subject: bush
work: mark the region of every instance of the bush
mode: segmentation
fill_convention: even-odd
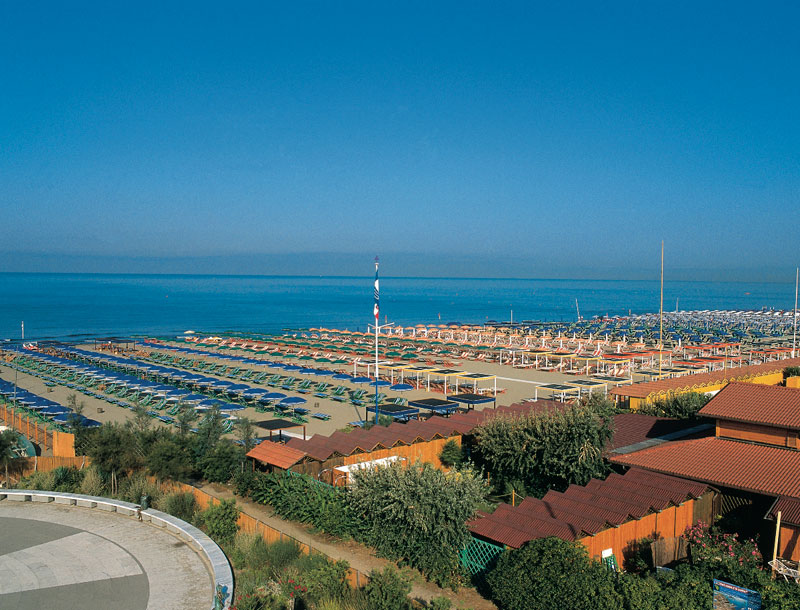
[[[711,397],[705,394],[694,392],[688,392],[679,394],[653,404],[646,404],[639,408],[638,412],[643,414],[664,417],[680,419],[691,419],[696,418],[699,411],[710,401]]]
[[[189,523],[193,522],[197,508],[195,497],[191,492],[175,492],[164,495],[158,502],[158,509]]]
[[[586,549],[580,544],[551,537],[529,541],[522,548],[504,552],[494,569],[488,574],[487,579],[492,598],[502,610],[547,610],[560,608],[574,610],[617,610],[622,607],[622,598],[615,589],[613,576],[602,564],[589,558]]]
[[[351,589],[347,579],[350,565],[345,561],[332,561],[323,556],[319,556],[323,561],[318,566],[306,572],[306,579],[308,590],[308,595],[311,600],[319,600],[327,598],[338,599],[343,599],[347,596]]]
[[[283,473],[257,474],[251,494],[254,501],[272,506],[276,513],[284,518],[311,524],[325,532],[344,538],[357,537],[358,533],[363,527],[362,521],[357,518],[348,501],[346,489],[329,485],[306,476]]]
[[[238,523],[239,511],[234,500],[223,500],[218,504],[211,506],[201,513],[201,520],[207,534],[218,543],[227,543],[232,541],[238,531]]]
[[[365,596],[370,610],[407,610],[411,608],[408,596],[412,588],[410,582],[396,571],[392,566],[386,566],[382,571],[374,570],[369,573],[370,580],[364,589]]]
[[[203,456],[199,461],[202,472],[205,479],[211,482],[227,483],[232,477],[244,460],[244,453],[241,447],[235,445],[227,440],[223,439],[218,442],[211,451]]]
[[[488,489],[478,474],[468,469],[446,473],[427,463],[407,466],[398,465],[354,472],[354,484],[350,491],[350,505],[367,527],[363,539],[385,556],[400,560],[417,569],[442,586],[456,586],[463,577],[457,554],[472,540],[465,522],[475,514],[478,504],[484,500]]]
[[[608,467],[603,458],[603,449],[612,436],[613,426],[613,412],[605,403],[591,401],[584,404],[576,404],[519,416],[506,416],[493,418],[474,429],[476,460],[490,471],[492,482],[500,492],[509,485],[524,495],[543,496],[549,489],[564,490],[571,484],[585,485],[592,477],[602,478],[608,473]]]
[[[18,488],[23,489],[49,491],[55,491],[55,481],[54,472],[53,470],[45,472],[35,472],[19,481]]]
[[[796,366],[791,366],[783,369],[783,376],[784,380],[790,377],[800,376],[800,367]]]
[[[85,470],[85,474],[81,483],[79,493],[92,496],[105,496],[108,492],[106,482],[96,467],[92,466]]]
[[[149,496],[150,504],[154,506],[158,503],[162,493],[160,488],[156,485],[148,480],[146,476],[143,472],[137,472],[122,481],[120,485],[118,496],[122,500],[136,504],[139,504],[143,495]]]
[[[451,610],[452,606],[452,602],[448,598],[444,597],[439,597],[431,599],[427,606],[430,610]]]
[[[447,467],[459,467],[463,461],[462,447],[452,439],[445,443],[439,455],[439,458],[443,465]]]
[[[249,468],[245,467],[244,469],[237,469],[233,477],[232,481],[236,494],[242,497],[246,498],[250,496],[256,484],[258,474]]]

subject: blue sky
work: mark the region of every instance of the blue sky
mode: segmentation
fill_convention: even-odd
[[[666,264],[676,276],[731,279],[791,279],[798,261],[800,216],[800,41],[795,28],[800,12],[794,3],[619,2],[615,3],[472,3],[468,2],[155,4],[0,3],[0,204],[0,270],[367,274],[377,252],[394,275],[494,275],[500,277],[642,277],[658,269],[659,241],[666,240]]]

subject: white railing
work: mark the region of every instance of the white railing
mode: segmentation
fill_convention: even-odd
[[[164,529],[179,537],[203,557],[213,578],[216,596],[221,587],[227,592],[226,599],[220,608],[227,610],[233,597],[234,581],[232,570],[226,556],[216,543],[199,529],[184,521],[166,513],[153,509],[141,510],[138,505],[123,501],[108,498],[68,493],[34,490],[0,489],[0,500],[62,504],[102,510],[128,516],[135,516],[140,512],[142,520]]]

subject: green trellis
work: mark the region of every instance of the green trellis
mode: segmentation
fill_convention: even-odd
[[[500,546],[475,538],[473,538],[469,544],[459,553],[459,560],[461,565],[468,574],[474,578],[480,578],[484,576],[487,570],[504,550],[504,546]]]

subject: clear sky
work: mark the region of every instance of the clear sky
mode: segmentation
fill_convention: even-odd
[[[673,275],[743,279],[792,279],[800,254],[800,11],[797,2],[670,2],[500,3],[442,2],[178,3],[0,2],[0,270],[366,274],[376,252],[392,274],[529,277],[641,277],[658,268],[660,239],[666,240],[666,262]]]

